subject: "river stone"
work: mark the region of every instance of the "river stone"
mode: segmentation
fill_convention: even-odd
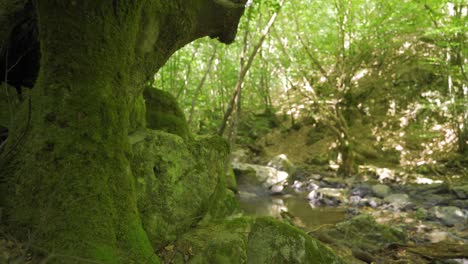
[[[274,168],[270,167],[257,165],[253,164],[244,163],[232,162],[232,165],[235,172],[237,172],[238,177],[242,178],[243,173],[248,173],[253,171],[255,172],[256,182],[251,184],[261,184],[264,188],[268,189],[275,185],[288,183],[287,182],[289,175],[287,172],[278,170]],[[239,179],[240,183],[241,179]]]
[[[344,179],[340,177],[325,177],[327,178],[323,178],[321,182],[322,182],[322,186],[333,188],[345,188],[347,184],[345,179]]]
[[[273,185],[269,187],[269,189],[272,195],[273,194],[282,194],[284,189],[284,185],[282,183],[278,183],[278,184]]]
[[[349,204],[352,206],[364,206],[366,201],[362,202],[365,199],[363,199],[359,196],[350,196],[349,199]]]
[[[365,184],[361,184],[361,185],[354,186],[354,187],[351,191],[351,195],[354,196],[365,197],[372,193],[372,188],[369,186]]]
[[[468,200],[464,199],[465,200],[452,200],[450,204],[450,205],[455,206],[464,210],[468,210]]]
[[[411,204],[409,197],[407,194],[393,194],[384,198],[384,202],[389,204],[393,206],[394,208],[399,209],[403,208]]]
[[[382,200],[380,198],[372,197],[368,199],[368,205],[373,208],[376,208],[382,204]]]
[[[462,186],[454,187],[453,190],[458,198],[461,199],[468,199],[468,185],[466,185]]]
[[[422,203],[425,208],[430,208],[434,206],[447,205],[450,199],[450,198],[443,195],[431,194],[425,197],[421,198],[423,199]]]
[[[296,192],[311,192],[311,191],[319,189],[319,187],[318,183],[311,179],[312,180],[304,181],[300,181],[296,180],[291,186]]]
[[[443,207],[435,206],[431,211],[431,213],[445,225],[447,226],[462,225],[466,225],[467,223],[467,218],[468,216],[464,211],[457,207],[451,206]]]
[[[324,188],[320,188],[320,189],[313,191],[309,193],[308,198],[312,203],[317,204],[319,203],[322,204],[330,206],[335,206],[339,204],[343,204],[348,202],[347,197],[346,199],[345,191],[344,189]]]
[[[375,196],[380,198],[384,198],[391,194],[391,190],[389,186],[381,184],[377,184],[377,185],[372,186],[372,191]]]

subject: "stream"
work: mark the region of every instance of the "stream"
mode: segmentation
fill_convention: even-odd
[[[294,193],[279,195],[271,195],[261,192],[260,190],[252,191],[251,186],[246,186],[240,185],[238,197],[241,208],[247,215],[254,216],[271,216],[277,218],[282,218],[281,213],[283,212],[287,212],[294,217],[295,224],[302,227],[307,231],[311,231],[321,226],[328,225],[332,225],[345,220],[345,208],[339,207],[314,207],[303,195]]]

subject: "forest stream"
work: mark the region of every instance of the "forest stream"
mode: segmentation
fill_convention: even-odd
[[[449,184],[437,175],[412,174],[394,170],[373,168],[366,166],[361,167],[360,180],[340,178],[331,170],[322,168],[322,172],[307,166],[296,166],[283,154],[274,157],[267,163],[265,157],[248,156],[248,149],[234,151],[233,166],[237,182],[237,195],[241,208],[246,215],[257,217],[270,216],[298,227],[340,253],[348,263],[468,263],[467,195],[466,186],[457,186],[462,184],[463,178],[458,175],[447,175],[446,179],[456,186],[451,190]],[[248,163],[250,159],[258,164]]]
[[[0,0],[0,263],[51,264],[100,263],[195,264],[343,264],[468,264],[468,1],[335,0],[331,1],[291,0],[133,0],[105,1]]]
[[[271,216],[277,218],[281,218],[283,213],[288,212],[296,217],[297,224],[301,225],[306,231],[311,231],[315,228],[325,225],[332,225],[345,220],[346,213],[344,208],[338,207],[315,207],[306,199],[302,196],[296,193],[286,194],[281,194],[272,196],[264,193],[259,190],[258,195],[254,195],[246,190],[250,189],[245,186],[239,186],[239,200],[241,209],[248,215],[255,216]]]

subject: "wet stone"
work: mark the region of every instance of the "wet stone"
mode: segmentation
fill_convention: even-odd
[[[467,212],[465,212],[459,208],[454,206],[450,206],[444,207],[436,206],[431,210],[431,214],[443,224],[450,227],[456,225],[466,225],[467,223],[467,216],[468,218]]]
[[[386,196],[390,195],[391,191],[390,187],[386,186],[388,185],[379,184],[377,185],[372,186],[372,192],[376,197],[383,198],[388,197]]]

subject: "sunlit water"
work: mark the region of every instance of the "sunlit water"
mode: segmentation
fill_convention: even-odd
[[[273,196],[263,193],[256,193],[243,191],[241,186],[240,188],[239,199],[241,207],[247,215],[256,216],[271,216],[277,218],[281,218],[281,212],[288,212],[288,215],[293,217],[293,222],[297,225],[302,227],[308,231],[316,229],[325,225],[332,225],[344,220],[345,216],[345,212],[343,208],[325,207],[318,207],[314,208],[304,196],[305,195],[297,194],[277,195]]]

